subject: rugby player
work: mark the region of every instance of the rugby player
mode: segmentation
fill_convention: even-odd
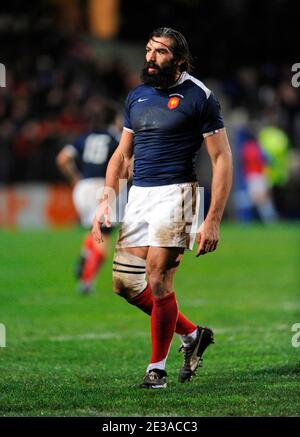
[[[189,74],[191,54],[185,38],[179,31],[164,27],[152,31],[146,46],[146,60],[141,76],[143,83],[130,92],[126,101],[124,126],[120,142],[109,163],[102,197],[93,222],[92,234],[98,243],[102,240],[101,223],[110,226],[110,190],[118,191],[118,180],[127,176],[131,159],[134,153],[134,165],[133,182],[116,246],[113,264],[113,283],[115,291],[129,302],[151,316],[152,355],[140,387],[145,388],[165,388],[167,384],[166,362],[174,331],[181,337],[184,360],[179,372],[179,382],[189,381],[195,373],[201,362],[203,353],[209,344],[213,343],[213,333],[211,329],[196,324],[185,317],[178,309],[173,283],[174,277],[185,250],[191,250],[196,237],[198,242],[197,257],[216,250],[219,239],[219,227],[232,182],[232,156],[218,102],[213,93],[200,81]],[[210,208],[203,223],[198,223],[199,193],[194,168],[195,155],[204,140],[212,165],[213,170]]]
[[[73,188],[73,201],[81,222],[83,228],[90,230],[98,203],[99,197],[99,188],[104,187],[105,174],[108,163],[117,146],[120,136],[120,132],[117,127],[117,113],[113,106],[107,102],[102,102],[93,118],[92,124],[92,128],[82,134],[71,144],[64,146],[57,157],[57,163],[62,173],[66,176]],[[107,255],[110,239],[111,227],[107,227],[103,226],[101,231],[103,236],[103,241],[101,245],[93,239],[89,231],[83,241],[80,255],[75,272],[79,282],[79,291],[85,294],[90,293],[97,274]]]

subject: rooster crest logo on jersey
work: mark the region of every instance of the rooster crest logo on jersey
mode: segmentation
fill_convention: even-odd
[[[171,110],[176,108],[179,104],[180,102],[180,98],[175,96],[176,97],[171,97],[168,102],[168,106]]]

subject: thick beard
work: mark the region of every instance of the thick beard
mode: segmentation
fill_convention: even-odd
[[[146,62],[142,70],[140,75],[141,79],[144,84],[159,88],[167,88],[171,86],[176,82],[177,66],[176,61],[172,60],[163,67],[159,67],[151,62],[148,63]],[[158,72],[150,74],[147,68],[155,66]]]

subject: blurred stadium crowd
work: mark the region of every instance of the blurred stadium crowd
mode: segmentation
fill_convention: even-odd
[[[103,99],[122,100],[128,89],[126,78],[121,65],[117,62],[103,68],[101,60],[95,57],[88,45],[79,39],[74,39],[52,28],[52,22],[41,18],[41,29],[31,33],[31,38],[24,42],[21,35],[6,47],[8,52],[3,58],[9,60],[5,63],[7,67],[6,87],[0,89],[0,181],[7,183],[19,181],[56,181],[62,178],[55,165],[55,156],[61,147],[72,140],[87,128],[89,120]]]
[[[138,84],[138,71],[142,64],[142,58],[134,74],[116,52],[110,63],[104,63],[95,51],[89,39],[76,34],[64,31],[55,24],[55,16],[42,9],[38,15],[24,20],[24,16],[17,17],[0,12],[1,61],[6,67],[6,87],[0,88],[0,184],[9,184],[18,182],[41,181],[55,182],[64,180],[56,167],[55,158],[60,149],[88,127],[91,117],[105,98],[121,109],[128,90]],[[300,108],[299,89],[291,87],[291,64],[269,62],[258,65],[241,66],[229,75],[201,76],[201,66],[197,65],[193,74],[212,88],[220,100],[235,157],[235,184],[233,200],[236,218],[248,221],[258,215],[262,221],[273,221],[278,217],[300,218]],[[207,170],[202,166],[204,177]],[[200,53],[193,53],[199,59]]]

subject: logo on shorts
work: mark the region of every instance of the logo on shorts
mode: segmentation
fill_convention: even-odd
[[[178,106],[180,102],[180,98],[176,96],[169,98],[168,105],[169,109],[174,109]]]

